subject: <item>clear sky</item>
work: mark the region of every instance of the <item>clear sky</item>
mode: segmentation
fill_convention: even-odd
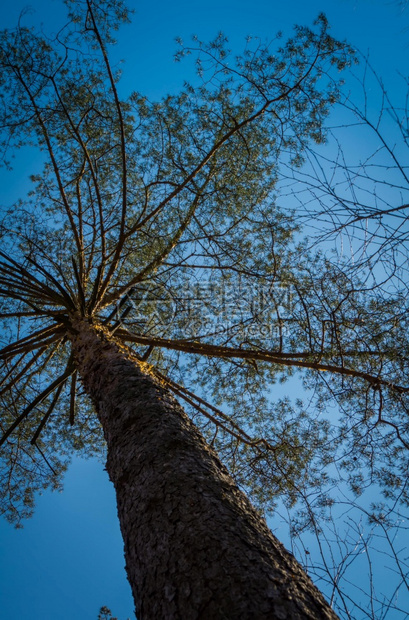
[[[66,478],[63,494],[46,493],[38,499],[35,517],[26,522],[23,530],[15,530],[5,522],[0,522],[0,616],[8,620],[95,620],[100,606],[107,605],[120,620],[133,617],[133,605],[125,574],[121,539],[116,514],[114,493],[100,462],[75,460]],[[174,39],[178,35],[187,40],[194,32],[204,39],[212,38],[220,29],[229,36],[233,48],[240,51],[247,34],[265,39],[272,38],[278,30],[289,32],[293,23],[310,24],[320,11],[327,13],[334,37],[345,39],[365,53],[369,52],[372,63],[391,91],[401,88],[398,72],[408,75],[409,10],[401,14],[399,4],[386,0],[253,0],[192,0],[155,0],[130,0],[130,6],[136,10],[132,24],[117,35],[120,41],[116,55],[126,60],[125,79],[133,88],[154,98],[177,89],[184,79],[184,65],[173,63]],[[61,0],[31,0],[33,14],[25,20],[41,21],[55,29],[63,22],[65,9]],[[14,175],[2,174],[1,181],[0,206],[15,198],[30,171],[31,161],[21,163],[17,163]],[[1,3],[0,21],[1,27],[13,27],[26,4],[26,0],[15,0]]]

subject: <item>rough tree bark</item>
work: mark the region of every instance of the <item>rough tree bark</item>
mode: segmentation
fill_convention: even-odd
[[[223,465],[176,401],[159,381],[150,375],[147,366],[140,363],[99,328],[77,318],[73,320],[72,347],[85,389],[92,399],[103,428],[108,447],[107,470],[116,490],[118,513],[125,547],[126,567],[134,598],[138,620],[192,620],[333,619],[338,618],[294,558],[277,540],[243,493],[238,488]]]

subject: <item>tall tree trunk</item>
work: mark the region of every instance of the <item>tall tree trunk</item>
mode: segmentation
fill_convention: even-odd
[[[190,620],[333,619],[337,617],[297,562],[276,539],[246,497],[238,488],[216,455],[173,397],[149,372],[144,365],[131,358],[125,350],[97,328],[82,320],[75,320],[72,346],[83,383],[96,408],[108,446],[107,470],[116,490],[118,513],[125,547],[126,567],[134,598],[138,620]]]

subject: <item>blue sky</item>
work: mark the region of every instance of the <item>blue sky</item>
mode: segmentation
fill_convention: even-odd
[[[0,608],[2,616],[8,620],[95,620],[101,605],[108,605],[119,620],[133,617],[133,605],[125,574],[121,539],[116,514],[114,493],[100,462],[75,460],[67,475],[64,493],[46,493],[38,498],[35,516],[26,522],[23,530],[15,530],[5,522],[0,522]],[[187,41],[194,32],[204,39],[212,38],[220,29],[230,37],[232,48],[240,50],[247,34],[269,39],[280,29],[288,33],[293,23],[310,24],[320,11],[327,13],[334,37],[345,39],[365,53],[369,52],[372,63],[385,82],[390,92],[401,88],[398,71],[406,75],[409,40],[409,11],[401,14],[398,4],[384,0],[313,0],[309,2],[302,0],[273,1],[211,0],[198,2],[183,0],[163,1],[132,0],[130,6],[136,10],[132,24],[120,32],[116,57],[126,59],[124,76],[129,86],[153,98],[175,90],[184,82],[184,65],[173,63],[174,37],[180,36]],[[6,205],[17,196],[36,163],[29,157],[16,164],[14,173],[2,173],[0,205]],[[60,0],[32,0],[33,14],[25,20],[42,21],[53,29],[63,22],[65,9]],[[13,27],[26,4],[24,0],[2,3],[0,10],[1,27]]]

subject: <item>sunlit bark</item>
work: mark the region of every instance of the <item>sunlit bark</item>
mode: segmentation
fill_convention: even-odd
[[[129,357],[125,349],[110,340],[109,335],[81,320],[74,322],[76,333],[71,336],[75,356],[84,385],[94,403],[103,428],[108,447],[107,470],[116,490],[119,517],[124,540],[128,577],[133,591],[138,619],[179,618],[258,618],[337,618],[295,559],[273,536],[263,520],[238,488],[221,462],[172,396],[150,373],[147,365]]]

